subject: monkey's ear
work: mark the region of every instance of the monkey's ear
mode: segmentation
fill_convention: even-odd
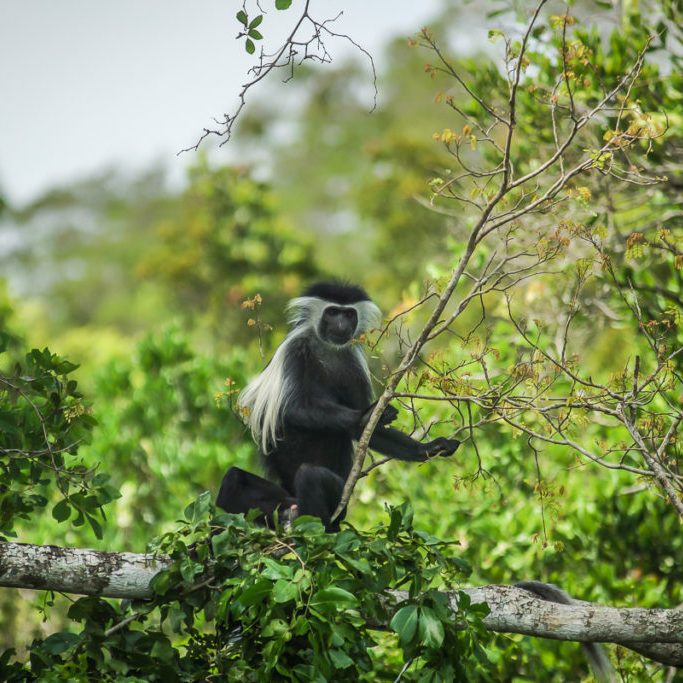
[[[292,299],[288,303],[285,310],[288,322],[293,328],[305,324],[315,324],[319,321],[326,303],[319,298],[308,296],[303,296]]]
[[[358,313],[358,326],[357,333],[361,333],[380,326],[383,318],[381,310],[371,301],[360,301],[354,305]]]

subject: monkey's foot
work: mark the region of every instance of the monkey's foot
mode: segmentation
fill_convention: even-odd
[[[288,526],[299,516],[298,504],[294,504],[289,507],[282,510],[279,516],[280,521],[283,525]]]

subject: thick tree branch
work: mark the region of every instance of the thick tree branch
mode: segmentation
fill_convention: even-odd
[[[153,595],[148,584],[154,575],[168,566],[168,558],[155,559],[152,555],[108,552],[44,545],[46,546],[8,542],[0,544],[0,587],[10,587],[52,591],[117,598],[144,599]]]
[[[577,601],[569,606],[539,600],[526,591],[511,586],[491,585],[461,590],[475,603],[487,602],[491,612],[484,620],[484,624],[490,631],[521,634],[559,640],[618,643],[661,663],[683,667],[683,608],[667,609],[615,608]],[[168,559],[144,554],[103,552],[90,550],[3,542],[0,546],[0,586],[53,591],[116,598],[142,599],[151,597],[150,580],[168,565]],[[391,591],[392,598],[398,603],[408,598],[404,591]],[[452,606],[457,609],[458,594],[449,594]]]

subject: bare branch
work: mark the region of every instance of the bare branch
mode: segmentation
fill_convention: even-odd
[[[321,21],[314,18],[310,12],[311,0],[305,0],[304,5],[292,29],[279,47],[273,53],[267,53],[262,49],[259,58],[259,62],[248,71],[254,76],[242,86],[238,96],[238,105],[232,114],[225,113],[222,119],[214,119],[218,128],[204,128],[202,134],[195,144],[181,150],[177,154],[192,151],[197,151],[205,139],[210,136],[221,137],[220,147],[230,140],[234,126],[246,105],[247,97],[251,90],[274,71],[285,70],[289,74],[284,81],[290,80],[293,76],[295,68],[307,61],[313,61],[321,63],[330,63],[332,59],[326,47],[325,38],[342,39],[350,43],[366,57],[370,65],[374,92],[372,110],[376,108],[377,94],[377,73],[372,55],[349,35],[333,31],[329,26],[342,16],[343,12],[332,18]]]

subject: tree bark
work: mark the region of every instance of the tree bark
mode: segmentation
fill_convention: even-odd
[[[620,644],[656,661],[673,666],[683,666],[683,606],[671,609],[617,608],[576,601],[569,605],[546,602],[515,586],[490,585],[461,590],[475,603],[487,602],[491,612],[482,622],[490,631],[521,634],[552,639],[589,642],[608,642]],[[91,550],[13,543],[0,543],[0,586],[53,591],[113,598],[145,599],[153,596],[149,584],[154,575],[168,566],[168,557],[141,554],[104,552]],[[391,591],[392,600],[399,602],[408,598],[404,591]],[[458,595],[454,593],[449,595],[452,606],[457,609]]]
[[[45,546],[7,542],[0,544],[0,587],[10,587],[52,591],[117,598],[142,599],[152,597],[149,582],[154,575],[168,566],[168,558],[142,554],[106,552],[46,545]]]

